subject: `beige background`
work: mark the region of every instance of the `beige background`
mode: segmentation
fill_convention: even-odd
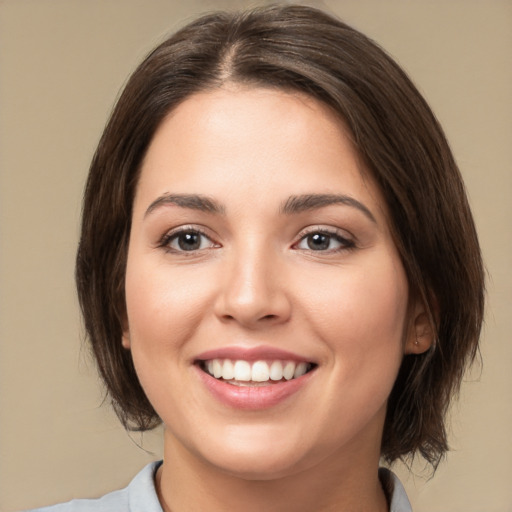
[[[81,330],[73,285],[73,266],[82,187],[93,150],[118,91],[131,70],[155,43],[199,12],[216,8],[247,6],[250,2],[171,0],[0,0],[0,510],[6,512],[86,496],[93,497],[126,484],[139,468],[160,454],[160,434],[127,436],[106,404],[102,406],[102,392],[86,349],[81,348]],[[495,0],[408,1],[404,0],[325,1],[312,4],[326,7],[380,42],[406,68],[432,105],[445,128],[466,180],[489,272],[489,304],[482,346],[483,370],[470,376],[453,414],[451,443],[453,450],[432,481],[399,470],[417,512],[512,512],[512,345],[510,341],[512,292],[512,171],[512,2]]]

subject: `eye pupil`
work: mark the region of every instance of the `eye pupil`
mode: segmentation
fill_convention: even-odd
[[[320,233],[316,233],[309,236],[307,240],[308,247],[313,250],[324,250],[329,248],[330,240],[330,236]]]
[[[192,232],[182,233],[178,238],[178,244],[181,250],[187,251],[198,250],[201,244],[200,234]]]

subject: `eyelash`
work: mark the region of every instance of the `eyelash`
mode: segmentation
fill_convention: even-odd
[[[315,227],[309,229],[301,234],[299,241],[295,243],[293,247],[297,248],[299,250],[303,250],[318,253],[326,253],[331,254],[356,249],[356,242],[341,235],[340,232],[334,229],[329,229],[322,227]],[[329,241],[334,240],[340,244],[340,247],[324,250],[308,248],[309,249],[301,249],[297,246],[302,242],[306,240],[313,235],[321,235],[329,238]]]
[[[202,250],[219,247],[204,230],[194,226],[182,226],[165,234],[159,242],[158,247],[164,248],[167,252],[192,255]],[[321,227],[314,227],[302,233],[299,240],[292,245],[292,249],[310,251],[316,253],[326,253],[331,254],[355,249],[356,245],[354,241],[340,235],[339,231],[332,229],[328,229]],[[179,237],[187,234],[194,235],[198,235],[203,238],[205,238],[211,243],[210,247],[187,250],[183,248],[179,249],[171,247],[172,242],[179,240]],[[328,243],[335,239],[341,246],[333,249],[313,249],[308,243],[308,248],[301,248],[297,246],[313,235],[320,235],[328,238]]]
[[[179,239],[180,236],[189,234],[198,235],[202,238],[206,238],[210,242],[211,246],[210,248],[219,247],[205,231],[195,226],[182,226],[165,234],[161,239],[158,246],[164,249],[168,252],[186,255],[191,255],[203,250],[206,248],[193,249],[191,250],[179,249],[171,247],[172,242]]]

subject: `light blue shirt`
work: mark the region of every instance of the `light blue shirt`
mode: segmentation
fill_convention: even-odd
[[[383,487],[387,495],[390,499],[390,512],[413,512],[405,490],[397,476],[389,470],[385,468],[379,468],[379,477]]]
[[[149,464],[140,471],[126,488],[112,492],[98,499],[77,499],[64,503],[32,510],[27,512],[163,512],[157,496],[154,480],[155,473],[162,461]],[[391,499],[390,512],[413,512],[404,489],[398,478],[389,470],[382,468],[378,472],[384,487]]]

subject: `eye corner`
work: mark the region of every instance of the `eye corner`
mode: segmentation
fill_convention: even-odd
[[[207,250],[220,248],[222,245],[214,239],[215,238],[202,227],[193,225],[184,225],[172,229],[168,231],[162,236],[157,244],[158,248],[164,249],[168,253],[189,257],[202,253]]]
[[[351,235],[347,235],[346,231],[343,231],[338,228],[319,226],[313,226],[302,231],[298,236],[298,240],[292,245],[292,249],[299,250],[321,254],[330,254],[344,252],[357,248],[355,238]]]

